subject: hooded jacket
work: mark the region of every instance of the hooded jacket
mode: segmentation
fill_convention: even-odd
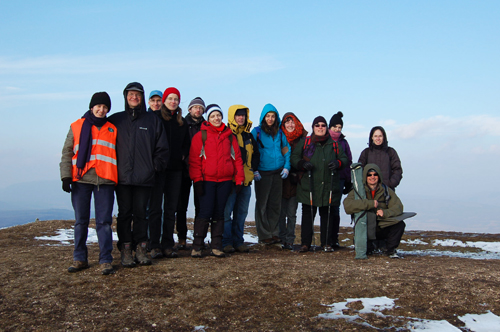
[[[243,184],[245,179],[240,150],[236,139],[233,135],[232,142],[229,137],[234,133],[227,127],[221,132],[207,122],[204,122],[201,127],[201,131],[194,136],[191,143],[189,163],[189,174],[194,183],[201,181],[221,182],[234,180],[237,185]],[[203,145],[202,135],[202,131],[206,131],[207,135],[205,143]],[[234,159],[231,155],[231,143],[234,151]],[[204,153],[202,153],[202,147],[204,147]]]
[[[169,155],[169,147],[163,126],[160,120],[155,114],[146,111],[144,93],[142,92],[141,104],[136,108],[130,108],[127,101],[128,89],[132,87],[138,88],[144,91],[142,85],[136,82],[127,85],[123,92],[125,101],[125,111],[119,112],[110,116],[108,121],[115,125],[117,129],[117,140],[116,146],[118,169],[118,184],[122,185],[153,186],[155,182],[155,172],[163,171],[167,166]]]
[[[388,146],[388,142],[386,133],[383,127],[377,126],[371,129],[368,143],[369,147],[363,150],[359,158],[358,162],[364,166],[371,163],[378,165],[380,168],[384,179],[384,184],[394,190],[399,184],[402,178],[403,169],[402,169],[400,160],[396,150]],[[373,133],[377,130],[381,130],[384,138],[382,145],[378,146],[373,143],[372,139]]]
[[[277,134],[274,137],[261,130],[261,126],[254,128],[251,133],[258,143],[260,155],[260,161],[258,169],[260,171],[266,171],[270,172],[279,171],[284,168],[290,170],[290,161],[291,149],[285,135],[279,129]],[[272,112],[276,113],[276,119],[279,128],[281,123],[278,111],[272,104],[266,104],[261,112],[260,123],[262,124],[267,113]]]
[[[249,120],[249,110],[246,106],[240,105],[234,105],[229,107],[228,114],[228,126],[232,131],[236,138],[240,149],[244,170],[245,178],[244,185],[249,186],[254,178],[253,172],[258,169],[260,158],[260,154],[257,142],[250,132],[252,125],[252,121]],[[246,123],[242,126],[237,124],[234,118],[236,111],[244,108],[246,112]]]
[[[386,200],[384,188],[380,185],[383,183],[383,176],[380,168],[375,164],[367,164],[363,170],[363,182],[366,193],[366,199],[356,200],[355,198],[354,189],[350,191],[343,203],[346,214],[352,214],[363,211],[371,211],[375,212],[378,210],[383,210],[383,217],[377,216],[377,223],[379,227],[384,228],[395,224],[401,221],[391,218],[403,214],[403,205],[399,198],[392,189],[388,188],[388,190],[390,197],[388,204],[386,204]],[[366,182],[366,176],[369,170],[374,169],[379,175],[379,182],[373,197],[372,196],[372,191]],[[378,206],[376,209],[373,201],[378,200]]]

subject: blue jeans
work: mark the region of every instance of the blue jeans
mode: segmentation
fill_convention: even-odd
[[[224,230],[222,243],[224,247],[231,244],[235,249],[244,243],[243,235],[244,233],[244,225],[248,212],[249,203],[251,195],[251,186],[243,186],[239,194],[234,193],[234,184],[233,186],[233,190],[228,199],[225,207],[224,216],[225,220],[224,225]],[[231,220],[231,213],[233,218]]]
[[[83,184],[75,181],[72,185],[71,199],[75,214],[74,241],[74,250],[73,257],[75,261],[88,261],[88,255],[86,243],[88,234],[88,229],[90,217],[90,208],[92,193],[94,196],[94,202],[96,229],[100,251],[99,258],[99,263],[111,263],[113,259],[111,254],[112,250],[112,215],[114,200],[114,185],[103,185],[97,186],[90,184]]]

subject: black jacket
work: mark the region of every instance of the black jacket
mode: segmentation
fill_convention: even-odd
[[[188,127],[182,118],[183,123],[182,127],[178,122],[175,116],[168,120],[164,119],[162,116],[162,111],[154,111],[153,113],[158,116],[164,126],[166,139],[167,139],[169,147],[170,155],[169,161],[166,169],[170,171],[181,171],[183,168],[183,159],[188,157],[190,144],[190,139],[188,135]],[[178,108],[175,114],[182,111]]]
[[[125,103],[125,111],[119,112],[110,116],[108,120],[117,127],[117,140],[116,144],[118,176],[118,184],[122,185],[153,186],[155,182],[155,171],[161,171],[165,169],[167,165],[169,157],[169,146],[162,123],[158,117],[152,113],[146,111],[145,104],[144,93],[142,93],[142,102],[140,106],[134,109],[129,108],[126,98],[129,86],[134,84],[143,87],[138,83],[131,83],[124,89]]]

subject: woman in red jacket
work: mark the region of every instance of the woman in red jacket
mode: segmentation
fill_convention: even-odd
[[[201,250],[208,228],[208,224],[211,223],[211,256],[225,257],[222,247],[222,238],[224,227],[224,210],[226,202],[232,188],[232,179],[235,179],[237,193],[241,190],[244,179],[244,173],[240,150],[237,141],[232,132],[222,121],[223,116],[220,107],[214,103],[205,108],[208,115],[208,122],[204,122],[201,127],[201,131],[196,134],[192,140],[189,157],[189,170],[190,176],[194,183],[194,190],[200,201],[200,212],[194,221],[194,238],[191,256],[195,258],[202,258]]]

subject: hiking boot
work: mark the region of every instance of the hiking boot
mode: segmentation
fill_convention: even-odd
[[[151,251],[150,255],[152,259],[158,259],[163,257],[163,255],[161,251],[161,249],[157,248],[153,248]]]
[[[176,247],[178,251],[179,250],[187,250],[186,240],[184,239],[180,239]]]
[[[225,253],[222,251],[218,249],[212,249],[210,255],[213,256],[220,258],[222,258],[226,257]]]
[[[114,274],[115,272],[114,268],[112,267],[111,263],[105,263],[101,264],[101,269],[102,275],[107,275]]]
[[[331,246],[327,245],[328,246],[325,246],[323,250],[325,251],[323,252],[334,252],[334,250]]]
[[[191,257],[194,258],[202,258],[202,251],[200,250],[192,249],[191,253]]]
[[[122,266],[131,268],[135,266],[136,264],[133,257],[131,248],[131,244],[129,241],[128,243],[124,243],[122,246],[121,253],[121,262]]]
[[[346,247],[339,245],[341,244],[337,243],[335,244],[331,247],[335,250],[338,250],[343,249]]]
[[[306,245],[302,245],[299,251],[300,252],[307,252],[309,251],[309,247]]]
[[[162,249],[163,256],[167,258],[177,258],[178,256],[177,252],[173,249],[172,248],[168,248],[166,249]]]
[[[389,258],[401,258],[396,252],[395,250],[389,250],[391,251],[387,251],[386,254]]]
[[[280,243],[283,241],[277,236],[273,236],[272,239],[274,242],[272,243]]]
[[[265,239],[259,242],[263,242],[261,243],[268,245],[273,244],[276,242],[271,238],[267,238],[269,239]]]
[[[223,250],[225,254],[226,253],[234,253],[236,251],[234,247],[232,245],[228,245],[226,246],[225,246]]]
[[[135,256],[135,261],[141,265],[150,265],[152,264],[151,260],[147,257],[147,242],[142,242],[137,246]]]
[[[74,261],[67,271],[71,273],[78,272],[89,267],[88,262],[86,261]]]
[[[286,242],[282,245],[282,249],[289,250],[293,250],[293,245],[290,243],[286,243]]]
[[[242,244],[236,248],[236,251],[240,253],[248,253],[249,251],[249,249],[247,245],[243,244]]]

